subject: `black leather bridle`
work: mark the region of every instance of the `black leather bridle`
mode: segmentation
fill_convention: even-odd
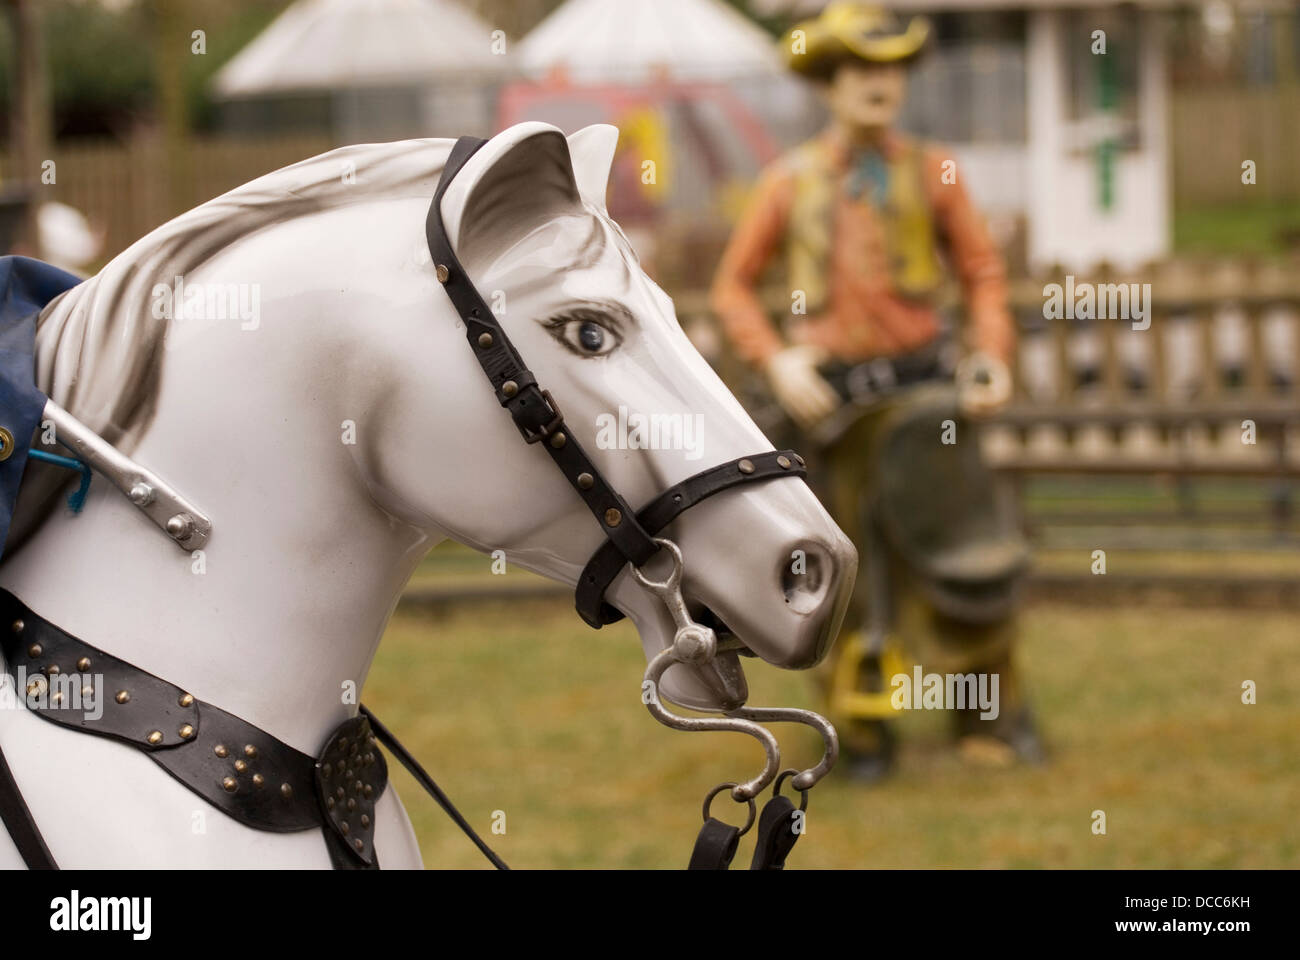
[[[623,614],[603,601],[605,592],[627,563],[642,567],[660,548],[654,536],[687,509],[718,492],[740,485],[780,477],[807,477],[803,459],[791,450],[764,452],[716,465],[670,487],[636,513],[601,473],[566,427],[560,407],[548,390],[541,388],[461,265],[448,238],[441,213],[441,201],[455,175],[487,140],[463,136],[456,142],[446,162],[426,219],[426,237],[438,278],[464,322],[467,339],[500,404],[507,409],[527,444],[540,443],[596,518],[607,540],[589,559],[576,588],[576,608],[583,620],[595,629],[623,618]]]

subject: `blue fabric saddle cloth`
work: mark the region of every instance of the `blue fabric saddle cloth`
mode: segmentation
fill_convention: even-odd
[[[28,458],[28,452],[47,399],[35,385],[34,357],[36,320],[42,309],[55,297],[80,283],[80,278],[43,262],[20,256],[0,256],[0,557],[4,549],[20,484]]]

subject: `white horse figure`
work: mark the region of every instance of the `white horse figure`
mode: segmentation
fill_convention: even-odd
[[[425,215],[452,141],[427,139],[343,148],[279,170],[202,205],[152,232],[42,311],[37,336],[37,383],[47,396],[113,445],[170,482],[214,521],[201,557],[178,549],[117,490],[96,482],[79,516],[57,507],[66,475],[45,464],[30,464],[0,574],[0,585],[63,630],[242,718],[314,758],[333,729],[352,715],[383,630],[412,571],[432,546],[448,537],[570,585],[605,537],[540,445],[524,444],[471,355],[462,323],[436,278],[425,238]],[[563,406],[567,423],[615,488],[635,507],[704,468],[772,447],[680,330],[670,300],[643,272],[603,202],[617,131],[593,126],[567,137],[550,125],[525,122],[494,137],[461,169],[441,205],[456,252],[527,362]],[[320,830],[276,834],[246,827],[209,806],[133,747],[50,723],[21,707],[0,712],[0,747],[56,861],[63,867],[330,867]],[[838,627],[856,567],[856,552],[802,481],[737,486],[686,512],[666,530],[685,557],[684,596],[695,613],[707,607],[758,657],[781,667],[807,668],[824,656]],[[600,449],[598,417],[632,413],[699,414],[700,435],[694,449]],[[671,666],[660,689],[669,701],[716,712],[742,704],[748,694],[735,652],[719,653],[712,678],[685,664]],[[674,622],[661,603],[625,569],[606,597],[633,620],[649,658],[674,642]],[[394,789],[377,806],[375,846],[383,867],[420,867],[418,844]],[[0,866],[23,866],[12,839],[0,828]],[[816,576],[790,577],[790,558],[798,549]]]

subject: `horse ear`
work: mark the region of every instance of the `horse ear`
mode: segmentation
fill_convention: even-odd
[[[595,207],[602,213],[607,214],[606,197],[611,169],[620,133],[616,127],[608,124],[593,124],[578,131],[567,138],[577,185],[583,200]]]
[[[466,265],[494,255],[531,230],[564,214],[582,212],[582,202],[571,160],[568,142],[559,128],[540,122],[525,122],[511,127],[486,142],[457,174],[442,198],[441,211],[446,229],[459,259]]]

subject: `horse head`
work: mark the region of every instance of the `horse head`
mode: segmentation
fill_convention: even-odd
[[[681,330],[670,299],[642,270],[624,234],[607,213],[604,198],[618,133],[612,126],[591,126],[567,138],[549,124],[527,123],[510,128],[481,147],[451,181],[440,207],[447,235],[464,268],[521,355],[562,407],[566,423],[613,487],[635,505],[707,467],[773,448]],[[781,667],[804,668],[822,659],[834,637],[857,566],[855,550],[803,482],[772,482],[726,491],[679,516],[663,533],[681,548],[684,596],[689,612],[739,639],[746,651]],[[538,447],[524,445],[485,382],[470,383],[459,397],[466,432],[452,439],[453,449],[405,448],[402,468],[383,471],[390,491],[403,503],[424,505],[412,518],[483,549],[500,549],[515,563],[573,585],[603,538],[599,526]],[[732,710],[747,698],[735,649],[704,666],[672,665],[659,688],[668,699],[695,708]],[[671,614],[629,569],[611,585],[606,600],[633,619],[649,658],[671,644],[675,632]],[[417,437],[430,411],[445,411],[446,391],[408,362],[400,434]],[[429,487],[427,459],[449,455],[455,463],[481,465],[457,485]],[[661,557],[646,572],[663,575],[669,558]],[[474,373],[469,345],[459,352]]]

